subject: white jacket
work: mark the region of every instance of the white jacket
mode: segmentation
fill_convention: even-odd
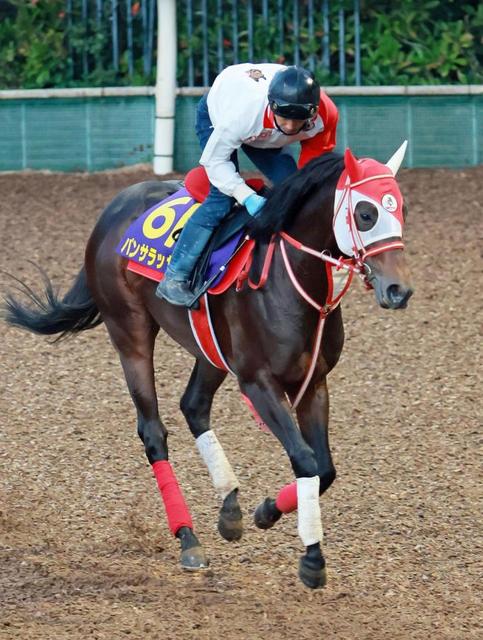
[[[302,142],[302,153],[299,162],[300,167],[313,157],[332,149],[335,145],[335,126],[337,122],[337,109],[327,96],[321,92],[321,109],[306,129],[296,135],[290,136],[285,135],[276,128],[273,121],[273,115],[268,105],[268,87],[275,73],[287,68],[283,65],[266,63],[260,64],[244,63],[227,67],[216,78],[209,92],[207,101],[210,118],[213,125],[213,131],[202,154],[200,162],[205,168],[210,182],[222,192],[237,199],[241,203],[254,192],[244,181],[230,160],[233,151],[240,148],[242,144],[260,148],[279,148],[295,142]],[[311,141],[306,150],[304,155],[304,141]]]

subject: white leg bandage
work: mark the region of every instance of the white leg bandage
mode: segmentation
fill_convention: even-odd
[[[320,480],[318,475],[313,477],[297,478],[298,521],[298,533],[305,547],[322,541],[323,535],[319,497],[319,492]]]
[[[206,464],[214,486],[223,501],[229,493],[240,486],[230,464],[225,455],[221,445],[218,440],[215,434],[212,430],[208,430],[196,439],[196,444],[200,454]]]

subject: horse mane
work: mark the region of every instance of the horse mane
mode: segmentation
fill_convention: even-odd
[[[296,216],[305,200],[315,191],[320,189],[328,180],[336,175],[338,178],[344,167],[344,157],[336,152],[331,152],[314,159],[298,171],[273,188],[267,197],[267,201],[260,216],[256,218],[250,227],[250,236],[256,240],[267,240],[272,234],[287,228]]]

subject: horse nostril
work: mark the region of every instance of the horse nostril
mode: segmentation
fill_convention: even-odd
[[[386,292],[387,294],[387,298],[393,308],[400,308],[405,307],[409,299],[413,293],[413,289],[403,287],[397,284],[393,284],[388,287]]]

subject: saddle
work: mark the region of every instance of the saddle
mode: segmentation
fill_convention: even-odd
[[[135,220],[125,232],[116,250],[120,255],[128,260],[127,269],[156,281],[160,281],[164,276],[172,251],[184,225],[189,218],[206,198],[210,189],[210,184],[204,168],[200,166],[190,171],[183,182],[179,182],[179,189],[151,207]],[[192,278],[191,287],[195,294],[190,306],[194,306],[199,298],[207,291],[214,294],[222,293],[234,282],[253,248],[253,241],[247,241],[243,231],[252,219],[243,206],[235,205],[230,213],[216,230],[196,266]],[[262,192],[266,187],[262,179],[248,180],[249,185],[258,192]]]
[[[191,286],[195,294],[193,303],[206,292],[218,275],[208,278],[210,264],[213,253],[224,245],[237,234],[242,237],[242,232],[253,218],[248,213],[244,207],[235,204],[231,211],[214,233],[196,266],[192,277]],[[186,176],[184,183],[185,187],[197,202],[203,202],[209,194],[210,186],[209,180],[204,167],[200,166],[191,170]],[[248,180],[247,184],[262,196],[268,189],[263,180],[257,178]]]

